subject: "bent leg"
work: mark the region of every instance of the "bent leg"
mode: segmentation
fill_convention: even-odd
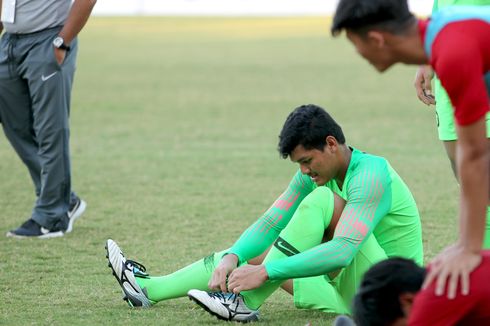
[[[350,313],[351,302],[358,288],[364,274],[371,266],[378,262],[387,258],[386,254],[377,241],[374,235],[371,235],[362,246],[350,264],[345,268],[332,280],[325,276],[320,276],[312,278],[294,279],[294,298],[295,306],[300,309],[313,309],[320,310],[325,312],[343,314]]]
[[[321,244],[325,231],[329,227],[334,211],[334,194],[329,188],[323,187],[318,187],[302,201],[289,223],[281,233],[266,257],[264,263],[296,254]],[[282,281],[268,281],[264,285],[257,289],[242,292],[245,302],[250,309],[258,309],[269,296],[281,285]]]

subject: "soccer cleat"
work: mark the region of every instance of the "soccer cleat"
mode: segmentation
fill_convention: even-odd
[[[114,276],[121,287],[124,294],[123,299],[127,302],[130,307],[142,307],[146,308],[151,306],[154,303],[148,299],[146,289],[142,289],[137,283],[134,276],[143,277],[149,277],[144,266],[132,260],[126,260],[121,250],[115,242],[114,240],[108,239],[106,245],[108,265],[112,270]]]
[[[67,214],[69,220],[67,230],[66,228],[65,233],[69,233],[72,232],[74,222],[83,214],[85,210],[87,205],[86,202],[81,199],[77,197],[75,203],[71,204]]]
[[[259,310],[252,310],[247,307],[242,296],[238,294],[218,292],[208,292],[194,289],[189,291],[188,295],[191,300],[195,302],[211,314],[222,320],[242,322],[245,323],[259,320]]]
[[[55,229],[49,230],[43,227],[32,219],[30,219],[25,222],[18,228],[14,230],[9,231],[6,235],[7,237],[22,238],[37,238],[44,239],[57,237],[61,237],[64,235],[63,231]]]

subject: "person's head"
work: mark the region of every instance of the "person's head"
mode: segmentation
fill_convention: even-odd
[[[425,269],[420,267],[411,260],[402,258],[390,258],[374,265],[365,273],[359,289],[354,299],[353,306],[353,314],[357,326],[372,326],[377,325],[381,326],[392,325],[406,325],[411,309],[414,297],[421,287],[426,273]]]
[[[290,157],[293,162],[299,163],[301,172],[310,176],[314,182],[319,185],[323,185],[337,176],[341,168],[342,160],[342,147],[346,147],[345,142],[345,138],[341,128],[336,122],[325,110],[318,106],[311,104],[307,104],[299,107],[289,114],[280,133],[278,149],[280,154],[284,158]]]
[[[407,0],[340,0],[335,13],[331,29],[332,35],[337,36],[345,29],[348,38],[354,45],[361,56],[368,60],[378,71],[384,71],[400,60],[392,48],[393,43],[398,43],[398,37],[406,35],[417,22],[416,18],[410,12],[408,7]]]

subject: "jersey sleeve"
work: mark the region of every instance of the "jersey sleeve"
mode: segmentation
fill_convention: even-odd
[[[347,187],[347,201],[334,233],[333,239],[329,241],[296,255],[266,263],[265,267],[270,280],[282,280],[291,278],[306,277],[321,275],[345,267],[351,262],[363,243],[372,233],[377,224],[389,211],[391,207],[391,179],[386,161],[381,158],[377,158],[361,162],[357,173],[353,175]]]
[[[230,249],[228,253],[232,253],[238,256],[240,262],[242,262],[258,256],[264,252],[277,238],[279,234],[289,222],[300,203],[314,188],[314,184],[309,177],[304,175],[298,170],[285,191],[281,195],[273,204],[258,220],[242,233],[240,237]]]
[[[434,69],[453,104],[455,118],[458,125],[469,125],[484,117],[489,109],[489,100],[485,83],[483,76],[484,59],[480,47],[474,39],[463,34],[463,31],[457,30],[458,26],[452,26],[458,23],[454,23],[445,27],[437,36],[432,47],[431,64]]]

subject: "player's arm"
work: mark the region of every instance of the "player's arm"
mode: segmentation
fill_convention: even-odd
[[[417,69],[414,85],[416,92],[417,96],[424,104],[429,105],[435,105],[435,99],[432,93],[432,88],[431,84],[434,74],[432,68],[428,65],[422,65]]]
[[[489,107],[489,101],[482,73],[483,61],[479,46],[463,35],[449,35],[445,29],[433,45],[433,66],[449,96],[455,108],[455,116],[457,124],[458,141],[456,146],[457,158],[457,171],[460,183],[460,201],[459,220],[460,226],[458,243],[444,250],[433,262],[433,266],[423,286],[427,286],[433,279],[437,278],[436,290],[438,294],[443,294],[447,280],[449,280],[447,291],[449,297],[455,297],[457,284],[461,278],[461,293],[469,293],[469,274],[480,262],[480,253],[484,236],[486,213],[489,197],[489,152],[485,124],[485,117]],[[443,46],[449,46],[454,50],[444,52]],[[464,47],[457,43],[458,40],[464,40]]]
[[[298,170],[285,191],[281,195],[273,204],[258,220],[242,233],[240,237],[231,248],[229,253],[237,256],[240,262],[245,261],[258,256],[264,252],[277,238],[279,234],[289,222],[301,201],[313,190],[313,183],[309,177],[304,175]]]
[[[368,166],[355,176],[348,186],[348,193],[347,202],[336,228],[333,239],[304,252],[282,259],[269,262],[265,264],[265,269],[270,280],[281,280],[293,278],[321,275],[346,267],[352,260],[364,242],[372,233],[377,224],[389,211],[391,207],[391,182],[386,161],[380,160],[375,162],[366,162]]]
[[[58,35],[62,38],[65,44],[69,46],[70,44],[75,38],[85,25],[91,13],[94,6],[95,6],[96,0],[74,0],[72,5],[68,16],[63,27]],[[54,50],[56,58],[59,64],[63,62],[66,54],[65,50],[55,47]]]
[[[208,284],[208,288],[228,292],[227,285],[227,276],[238,266],[240,262],[246,261],[261,255],[277,238],[282,229],[286,226],[294,214],[299,204],[313,189],[313,184],[310,178],[301,174],[299,170],[291,181],[288,187],[284,192],[262,216],[242,234],[229,251],[222,258],[219,264],[214,271]]]
[[[85,25],[91,13],[94,6],[95,6],[96,0],[74,0],[68,16],[66,21],[64,25],[59,34],[64,40],[68,45],[75,38]]]

